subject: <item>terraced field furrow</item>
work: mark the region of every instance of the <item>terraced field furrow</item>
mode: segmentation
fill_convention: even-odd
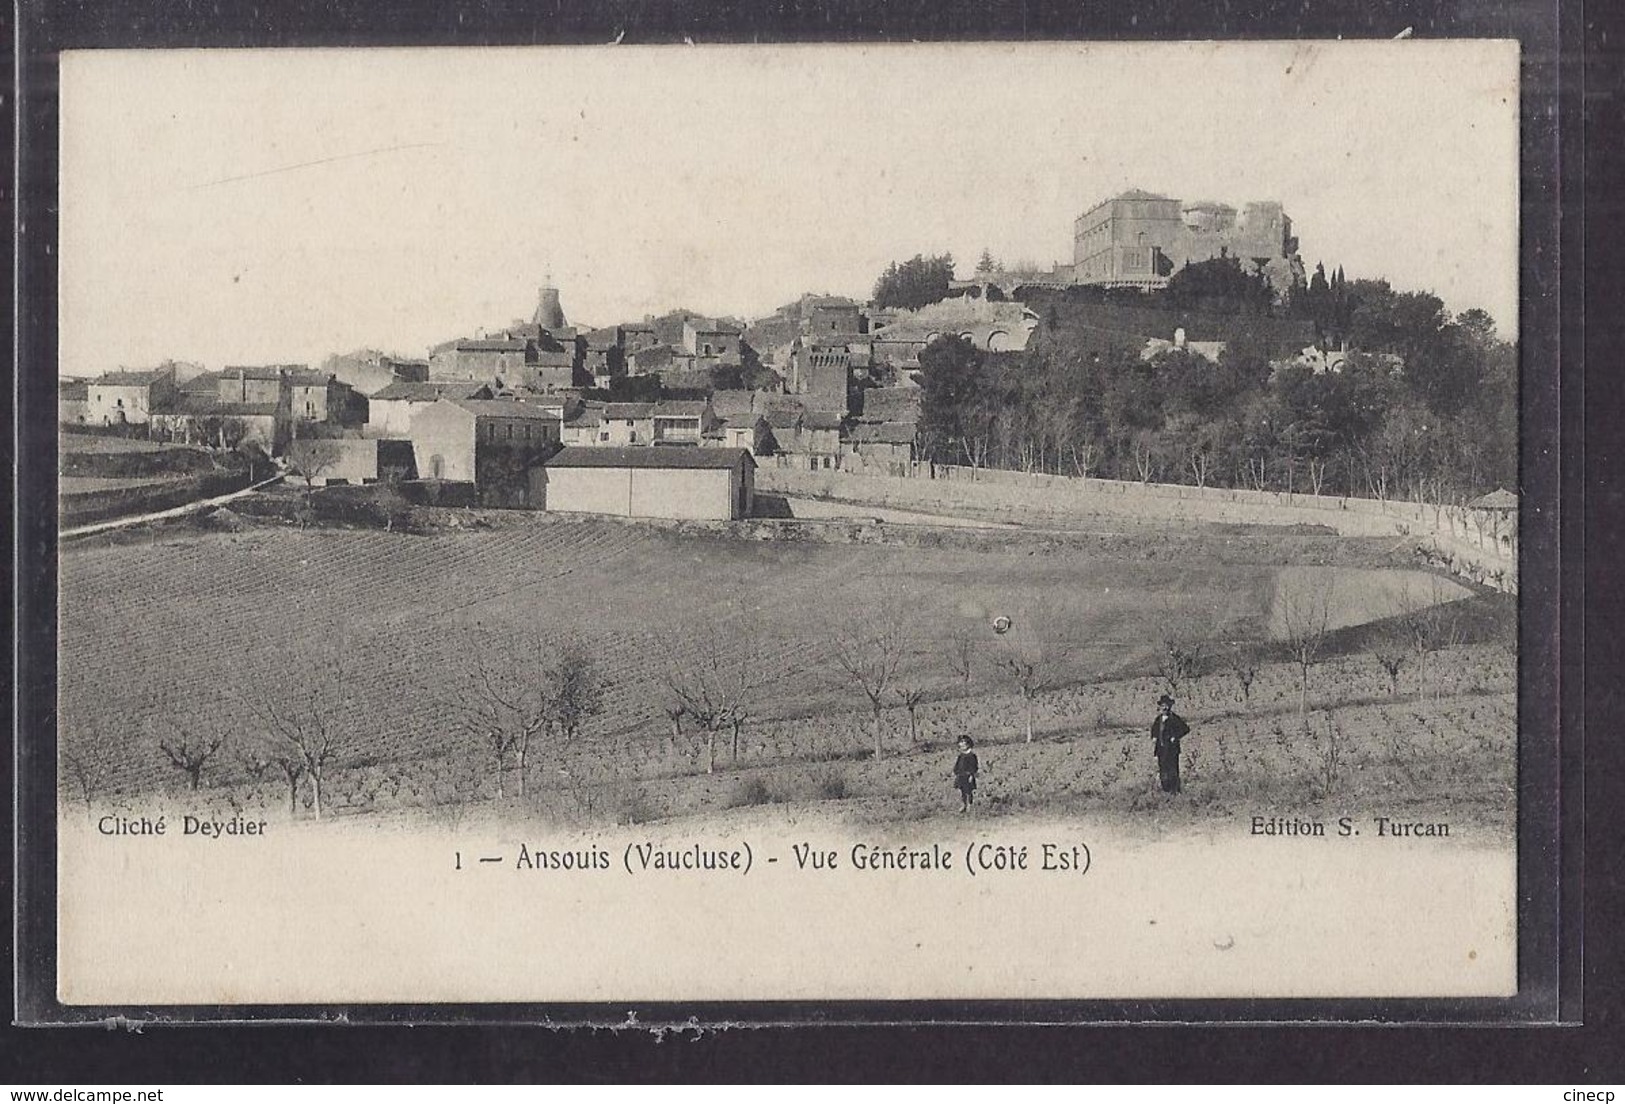
[[[665,710],[667,676],[707,654],[748,667],[755,682],[734,763],[731,731],[717,740],[721,769],[785,771],[806,783],[826,768],[887,781],[912,801],[934,801],[941,782],[933,757],[966,732],[998,750],[988,783],[1012,801],[1124,800],[1143,783],[1143,730],[1162,684],[1148,674],[1165,635],[1202,639],[1262,632],[1275,585],[1273,568],[1124,561],[1081,550],[1028,556],[1020,546],[960,549],[762,542],[684,535],[616,523],[562,522],[533,517],[426,538],[366,531],[263,527],[154,543],[68,549],[62,560],[60,700],[63,750],[96,766],[108,791],[137,792],[178,782],[155,745],[174,732],[228,735],[228,753],[211,768],[218,780],[274,797],[275,781],[248,779],[238,757],[265,741],[258,709],[293,709],[335,685],[333,715],[344,736],[332,783],[336,807],[361,811],[493,796],[494,774],[466,729],[466,704],[479,664],[522,665],[525,643],[576,635],[594,652],[607,679],[604,709],[573,747],[541,750],[555,793],[588,804],[630,787],[676,788],[660,800],[683,808],[681,779],[706,771],[706,739],[689,724],[675,739]],[[1193,723],[1194,774],[1271,792],[1308,784],[1328,724],[1350,744],[1349,767],[1443,784],[1453,763],[1479,755],[1510,759],[1515,729],[1512,664],[1494,649],[1475,648],[1402,671],[1401,701],[1390,700],[1388,676],[1366,655],[1333,658],[1313,669],[1308,737],[1298,719],[1296,671],[1266,665],[1244,702],[1237,681],[1217,664],[1180,688],[1181,709]],[[839,637],[898,620],[911,644],[900,680],[926,692],[913,718],[890,698],[881,718],[889,759],[860,764],[874,742],[866,702],[833,661]],[[1014,644],[1050,657],[1053,683],[1033,701],[1034,745],[1020,744],[1024,707],[1003,665]],[[971,679],[953,671],[951,642],[970,634]],[[987,626],[997,613],[1014,618],[1012,637],[998,640]],[[891,757],[908,770],[891,778]]]

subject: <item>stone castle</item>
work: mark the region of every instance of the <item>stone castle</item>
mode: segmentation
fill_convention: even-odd
[[[1097,205],[1075,220],[1072,277],[1075,284],[1153,288],[1165,285],[1169,277],[1184,265],[1229,255],[1265,274],[1276,285],[1290,281],[1295,266],[1302,272],[1291,221],[1278,201],[1250,201],[1240,209],[1216,202],[1187,202],[1134,189]]]
[[[1007,295],[1020,286],[1063,288],[1074,285],[1152,289],[1164,287],[1172,275],[1187,264],[1227,256],[1236,258],[1249,271],[1261,272],[1273,287],[1281,291],[1304,278],[1292,221],[1279,201],[1249,201],[1239,209],[1224,203],[1205,201],[1188,202],[1135,189],[1101,202],[1075,219],[1072,263],[1054,265],[1050,271],[999,271],[952,283],[957,290],[999,286]]]

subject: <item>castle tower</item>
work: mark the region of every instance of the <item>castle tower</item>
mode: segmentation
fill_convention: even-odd
[[[567,327],[567,322],[561,304],[559,290],[551,284],[551,279],[539,289],[539,302],[532,320],[533,324],[548,330],[558,330]]]

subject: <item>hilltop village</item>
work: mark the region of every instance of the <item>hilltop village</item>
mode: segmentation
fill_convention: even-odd
[[[1147,290],[1166,286],[1177,268],[1218,257],[1246,258],[1258,275],[1284,287],[1303,276],[1289,220],[1278,203],[1187,203],[1135,190],[1099,204],[1076,220],[1072,263],[1041,272],[980,265],[972,279],[950,279],[940,299],[909,307],[810,293],[760,319],[716,318],[681,310],[600,328],[572,324],[558,287],[542,286],[530,316],[436,344],[421,358],[368,349],[328,357],[322,364],[203,365],[171,362],[145,370],[118,369],[91,380],[63,380],[59,419],[66,428],[139,432],[153,440],[228,449],[259,448],[314,485],[428,481],[466,486],[489,505],[543,506],[544,482],[554,487],[554,507],[621,513],[676,509],[726,517],[748,512],[750,472],[760,461],[812,471],[857,466],[902,474],[919,453],[921,405],[920,353],[943,336],[962,338],[978,351],[1018,354],[1027,349],[1041,316],[1018,295],[1080,287]],[[624,493],[629,481],[699,480],[702,471],[730,489],[706,505],[670,495]],[[1182,330],[1142,337],[1146,356],[1184,347],[1216,361],[1223,342],[1186,342]],[[1306,348],[1303,353],[1327,365],[1325,350]]]
[[[866,299],[810,292],[754,320],[679,310],[594,328],[570,319],[560,289],[546,281],[526,316],[442,341],[417,358],[370,348],[327,357],[321,364],[163,365],[61,382],[59,420],[75,441],[105,433],[203,449],[240,471],[275,470],[306,487],[385,484],[416,502],[720,520],[752,515],[757,469],[937,478],[947,467],[1137,482],[1416,501],[1461,508],[1515,479],[1517,353],[1480,309],[1451,315],[1436,296],[1316,267],[1307,279],[1293,223],[1279,202],[1187,202],[1134,189],[1095,205],[1075,219],[1068,264],[999,264],[987,251],[966,275],[947,254],[889,264]],[[65,447],[65,515],[101,517],[169,503],[165,488],[113,486],[106,479],[158,473]]]

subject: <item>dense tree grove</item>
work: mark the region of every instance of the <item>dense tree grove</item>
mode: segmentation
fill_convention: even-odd
[[[936,462],[1121,479],[1453,502],[1516,483],[1518,378],[1516,348],[1497,337],[1491,317],[1476,309],[1451,317],[1431,293],[1396,292],[1383,280],[1345,280],[1340,269],[1330,279],[1320,267],[1308,283],[1273,305],[1262,298],[1262,278],[1224,257],[1175,276],[1171,289],[1142,298],[1175,309],[1196,302],[1244,317],[1259,311],[1312,320],[1324,347],[1350,349],[1340,370],[1315,372],[1250,337],[1230,341],[1215,364],[1192,350],[1170,349],[1146,359],[1143,344],[1130,338],[1102,344],[1098,331],[1071,330],[1054,305],[1036,308],[1045,322],[1024,354],[987,353],[958,338],[940,339],[922,352],[922,448]]]
[[[873,296],[874,306],[882,308],[918,309],[946,297],[955,272],[951,253],[938,256],[926,257],[918,255],[900,264],[890,263],[877,282]]]

